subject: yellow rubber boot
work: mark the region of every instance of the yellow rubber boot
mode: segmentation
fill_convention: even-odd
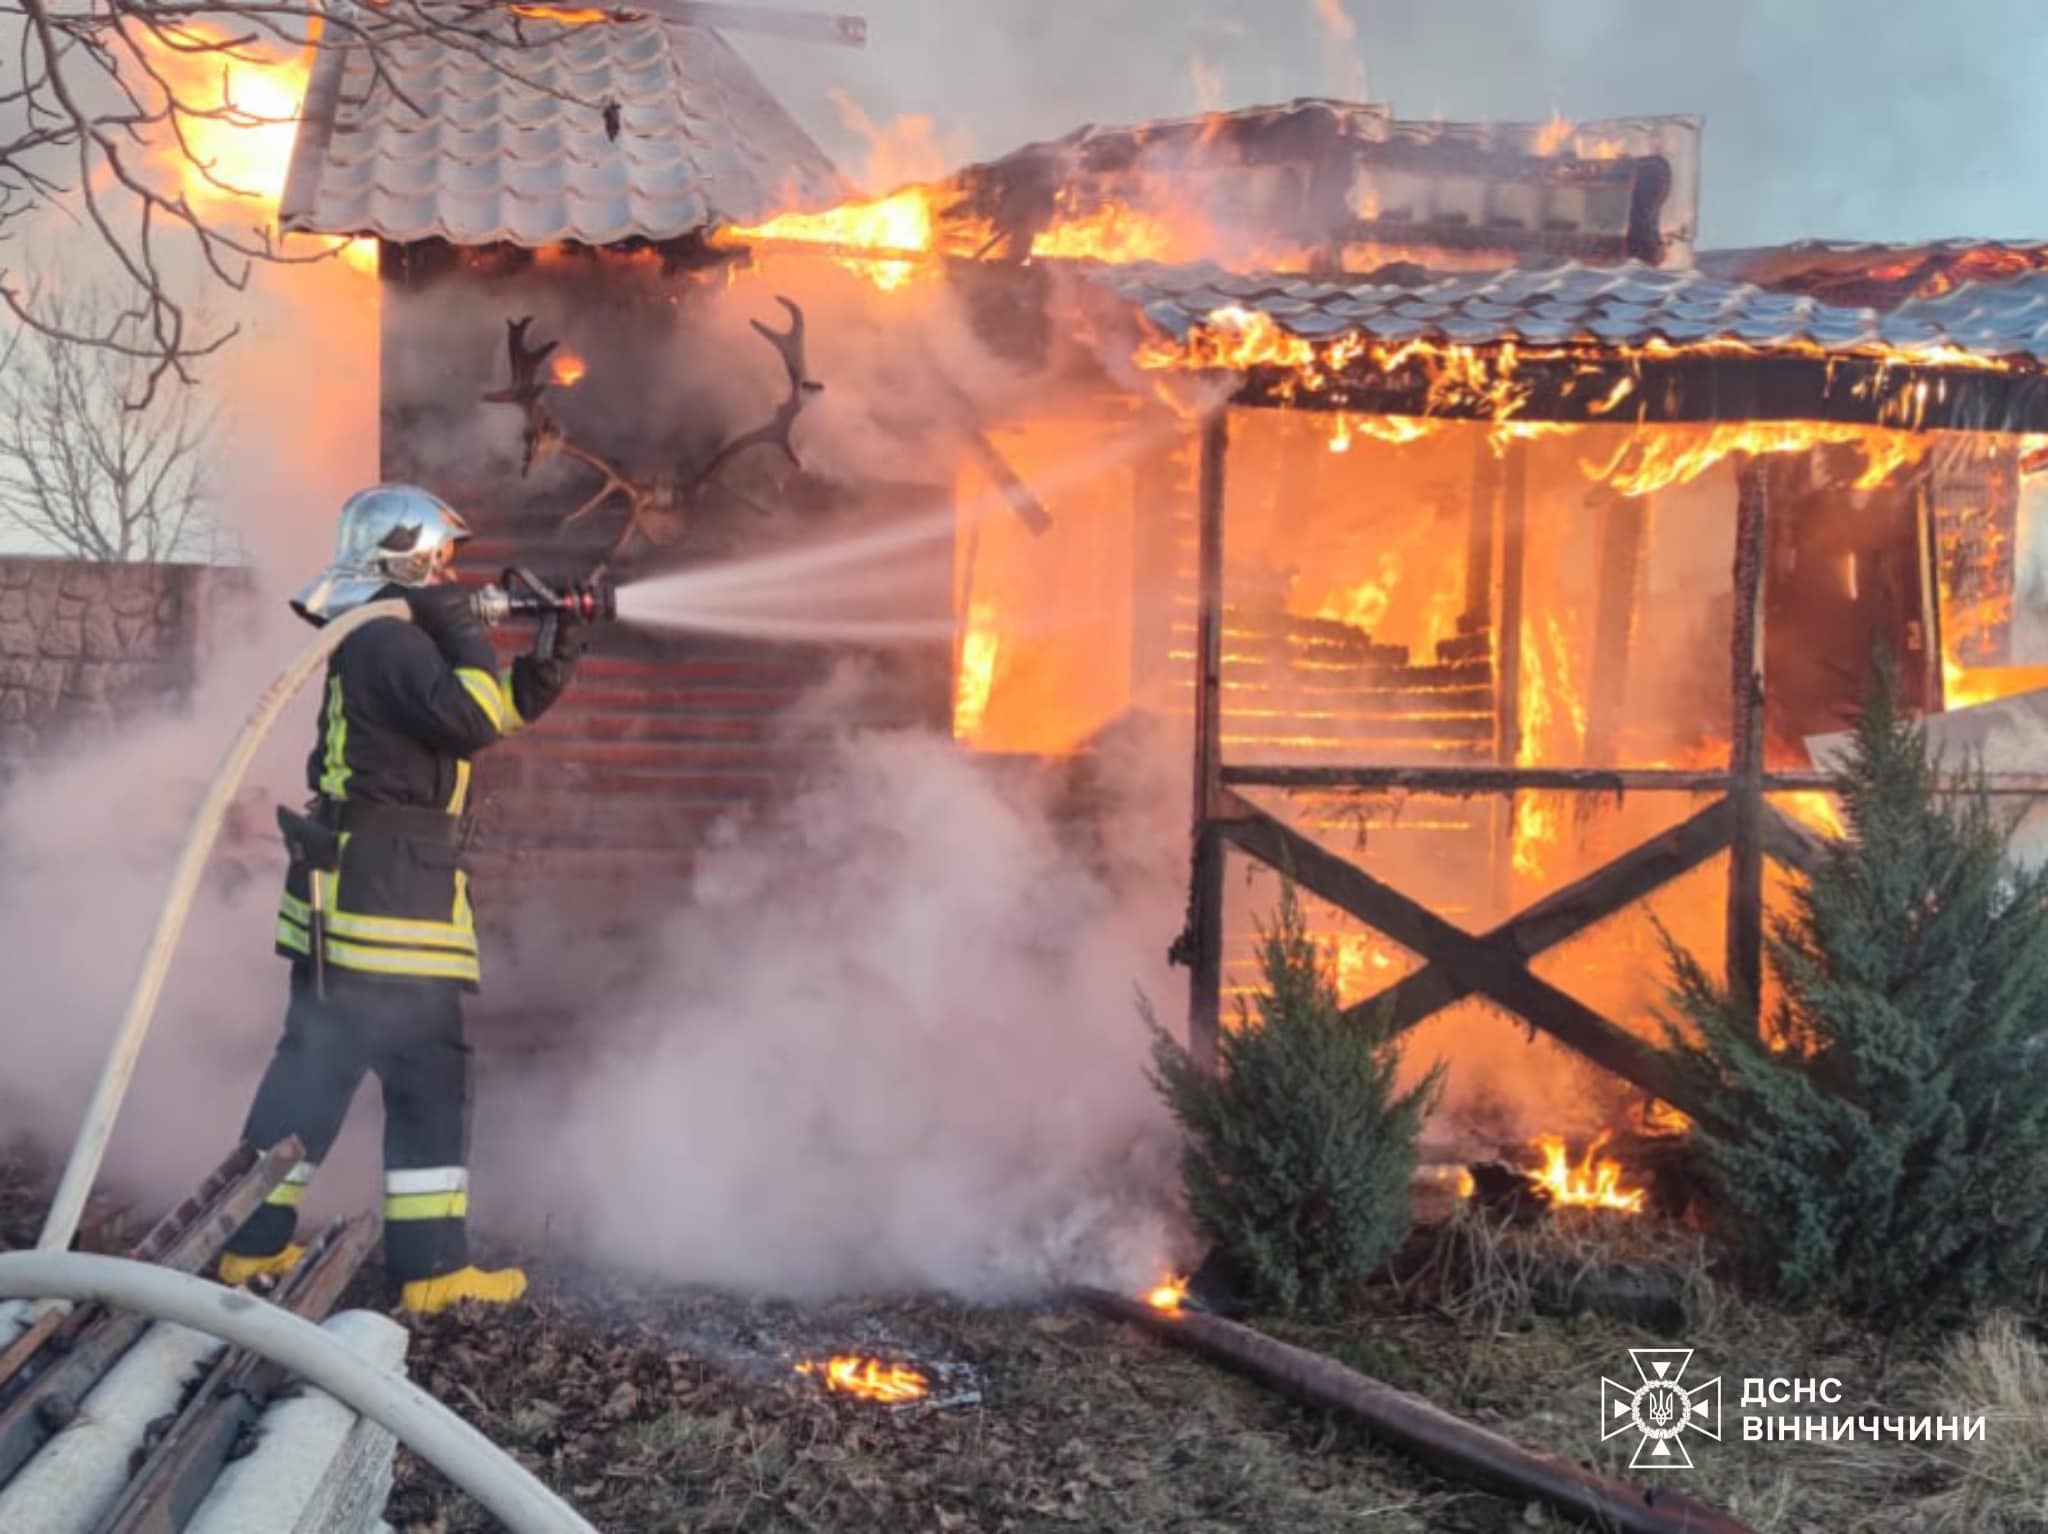
[[[405,1283],[402,1288],[401,1307],[408,1312],[431,1315],[465,1302],[499,1305],[511,1304],[521,1298],[527,1289],[527,1278],[521,1269],[483,1270],[470,1266],[437,1277]]]
[[[295,1267],[303,1255],[304,1247],[294,1242],[276,1253],[264,1256],[246,1256],[230,1253],[223,1253],[218,1262],[217,1275],[220,1282],[231,1287],[241,1287],[254,1279],[281,1277]]]

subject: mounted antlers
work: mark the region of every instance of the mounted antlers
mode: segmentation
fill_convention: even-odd
[[[526,478],[537,464],[556,453],[589,467],[601,477],[597,488],[561,520],[565,527],[617,499],[624,501],[628,517],[598,570],[602,571],[626,550],[637,535],[659,543],[651,530],[657,519],[674,517],[694,507],[698,499],[737,458],[752,447],[773,446],[795,467],[802,468],[793,444],[793,428],[809,398],[825,387],[808,376],[804,350],[804,315],[796,302],[777,296],[790,318],[789,329],[778,331],[756,319],[749,322],[780,356],[789,381],[789,394],[766,424],[726,441],[694,474],[659,473],[640,480],[628,475],[610,461],[571,440],[548,409],[544,396],[552,386],[543,376],[543,366],[560,343],[527,344],[531,317],[506,321],[510,386],[484,395],[485,402],[519,405],[526,416],[521,476]]]

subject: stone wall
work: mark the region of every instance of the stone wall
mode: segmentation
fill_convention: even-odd
[[[24,557],[0,557],[0,778],[14,763],[67,737],[116,727],[124,717],[190,688],[198,660],[206,610],[218,591],[243,579],[239,572],[198,565],[104,564]]]

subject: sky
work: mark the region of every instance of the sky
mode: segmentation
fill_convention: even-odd
[[[1907,240],[1937,237],[2048,238],[2048,0],[1252,0],[845,0],[870,21],[864,52],[742,36],[735,40],[784,101],[850,171],[861,168],[860,138],[846,129],[828,93],[846,91],[874,118],[929,114],[941,140],[983,158],[1090,123],[1119,123],[1231,105],[1364,90],[1408,117],[1517,120],[1687,113],[1705,117],[1702,247],[1779,243],[1807,237]]]

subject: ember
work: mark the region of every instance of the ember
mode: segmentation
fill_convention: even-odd
[[[563,348],[556,351],[550,360],[550,366],[553,382],[564,387],[574,387],[586,376],[588,369],[586,361],[578,354]]]
[[[879,1359],[854,1355],[839,1355],[826,1360],[801,1362],[794,1367],[797,1374],[822,1377],[827,1390],[889,1404],[900,1404],[924,1398],[928,1394],[929,1384],[925,1375],[905,1365],[885,1363]]]

